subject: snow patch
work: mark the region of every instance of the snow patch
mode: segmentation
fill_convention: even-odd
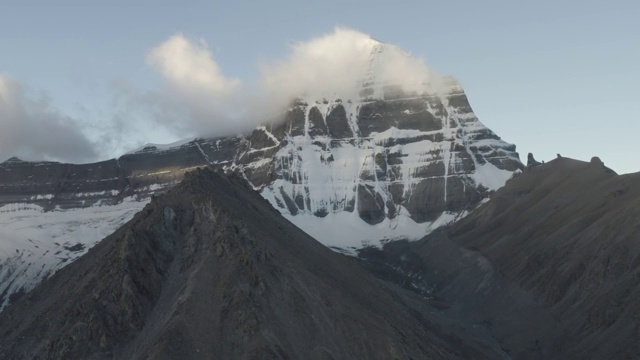
[[[411,219],[402,209],[400,214],[393,219],[386,218],[380,224],[370,225],[360,218],[356,212],[331,213],[322,218],[307,214],[293,216],[289,214],[283,214],[289,221],[326,246],[341,253],[356,255],[356,250],[369,246],[380,247],[386,243],[391,241],[404,239],[409,240],[418,240],[438,228],[458,220],[467,215],[466,211],[460,214],[447,212],[443,213],[439,218],[432,222],[418,223]]]
[[[490,163],[486,163],[482,165],[477,165],[475,172],[471,176],[475,181],[477,185],[482,185],[491,191],[495,191],[504,186],[509,179],[514,175],[514,172],[500,169],[494,165]]]
[[[12,294],[22,291],[29,291],[42,281],[86,252],[101,240],[123,225],[146,205],[147,201],[138,201],[130,197],[118,204],[110,206],[96,206],[65,210],[43,211],[42,207],[32,204],[8,204],[0,207],[0,269],[0,294]],[[9,304],[8,295],[0,304],[0,311]]]
[[[129,155],[133,154],[151,152],[157,152],[166,151],[175,148],[180,147],[191,142],[196,140],[192,138],[188,138],[171,143],[167,144],[162,144],[148,143],[142,146],[128,152],[124,154]]]

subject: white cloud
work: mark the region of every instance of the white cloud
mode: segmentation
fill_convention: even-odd
[[[165,92],[152,92],[137,96],[138,100],[144,99],[143,103],[155,121],[169,129],[178,137],[197,136],[212,136],[231,135],[245,129],[246,125],[238,119],[238,108],[242,106],[238,100],[241,83],[238,79],[226,77],[215,60],[205,41],[194,42],[181,35],[174,35],[148,53],[147,63],[162,75],[168,86]]]
[[[158,70],[174,89],[186,96],[204,99],[208,97],[224,97],[230,95],[240,87],[240,80],[225,77],[220,69],[206,43],[201,40],[197,44],[181,35],[174,35],[166,41],[150,51],[147,57],[148,64]]]
[[[373,79],[378,85],[391,84],[400,86],[406,91],[424,90],[424,83],[431,82],[434,75],[421,59],[416,59],[398,47],[381,43],[373,39],[368,35],[351,29],[337,28],[332,33],[292,45],[291,54],[284,60],[273,63],[262,63],[261,68],[263,77],[261,82],[262,90],[270,97],[276,97],[279,102],[289,101],[293,98],[303,96],[320,97],[337,95],[343,98],[357,98],[363,82]]]
[[[247,132],[259,124],[279,118],[294,98],[305,97],[315,100],[336,96],[344,99],[358,100],[364,83],[400,85],[405,91],[423,91],[425,83],[436,84],[439,78],[421,59],[417,59],[395,46],[378,42],[366,34],[351,29],[337,28],[331,33],[293,44],[288,55],[283,59],[260,63],[261,77],[252,85],[243,85],[240,80],[226,75],[216,61],[214,55],[205,42],[189,39],[180,34],[172,36],[148,52],[146,63],[161,76],[166,86],[159,90],[144,90],[125,80],[114,81],[111,85],[114,97],[110,109],[102,111],[96,110],[83,123],[57,111],[47,98],[30,96],[19,83],[0,75],[0,157],[16,155],[29,159],[57,159],[71,161],[85,161],[95,159],[99,151],[108,151],[109,156],[117,155],[123,150],[137,146],[144,142],[169,142],[190,137],[224,136]],[[377,86],[375,96],[382,96],[381,87]]]
[[[59,113],[44,96],[31,96],[20,83],[0,73],[0,161],[13,156],[26,160],[61,160],[79,162],[84,162],[97,159],[97,146],[89,140],[83,132],[82,124],[77,120]]]
[[[170,129],[180,137],[193,136],[229,135],[247,131],[266,120],[283,112],[293,99],[307,96],[317,99],[335,96],[345,99],[358,99],[363,83],[373,79],[378,85],[389,84],[400,86],[406,91],[422,91],[426,82],[433,83],[434,75],[421,59],[416,59],[396,46],[380,43],[364,33],[337,27],[332,33],[294,44],[288,56],[280,61],[260,63],[261,75],[255,86],[242,86],[239,80],[226,76],[216,62],[213,54],[204,41],[193,41],[181,35],[174,35],[150,51],[146,62],[161,75],[168,85],[168,92],[144,95],[146,107],[152,104],[151,114],[157,122]],[[381,87],[375,95],[382,96]],[[155,98],[156,102],[149,102],[149,98]]]
[[[373,96],[382,96],[382,85],[390,84],[402,87],[406,91],[422,91],[426,82],[433,82],[434,75],[421,59],[416,59],[396,46],[380,43],[364,33],[337,27],[332,33],[294,44],[288,56],[280,61],[264,62],[260,64],[261,76],[254,86],[243,86],[239,80],[225,75],[205,42],[191,40],[179,34],[171,37],[150,51],[147,57],[147,63],[160,74],[168,85],[165,92],[152,92],[137,95],[128,102],[146,106],[148,115],[179,137],[198,136],[221,136],[244,132],[282,113],[294,98],[311,97],[317,99],[335,96],[345,99],[358,99],[363,84],[372,80],[379,86]]]
[[[356,31],[337,28],[334,33],[316,38],[306,42],[299,42],[292,46],[290,55],[285,60],[276,62],[272,64],[265,63],[261,64],[262,76],[262,85],[265,92],[270,95],[279,94],[289,97],[302,96],[312,93],[353,93],[356,89],[356,83],[366,75],[367,66],[366,62],[377,42],[365,34]],[[354,94],[346,94],[342,96],[356,95]]]

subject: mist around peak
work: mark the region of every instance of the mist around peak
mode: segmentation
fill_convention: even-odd
[[[337,26],[332,32],[292,44],[287,55],[281,59],[256,60],[260,76],[250,83],[244,83],[221,67],[214,52],[204,40],[190,38],[178,32],[148,50],[144,62],[161,80],[161,87],[154,89],[145,89],[127,79],[115,79],[109,86],[112,97],[110,109],[98,111],[101,119],[79,119],[68,116],[47,96],[36,96],[24,91],[22,83],[0,74],[0,140],[0,158],[21,157],[34,160],[53,160],[77,162],[90,161],[117,155],[148,142],[166,143],[185,138],[225,136],[247,133],[257,126],[280,116],[298,98],[334,98],[361,100],[365,88],[367,99],[384,97],[384,86],[392,85],[409,93],[419,93],[439,90],[443,78],[431,70],[422,59],[415,58],[397,46],[383,43],[362,32]]]

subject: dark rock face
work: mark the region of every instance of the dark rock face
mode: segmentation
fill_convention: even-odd
[[[392,127],[400,129],[413,129],[425,132],[442,130],[442,122],[433,115],[433,113],[427,110],[432,105],[437,105],[438,101],[431,101],[423,99],[412,99],[400,101],[389,101],[379,100],[364,104],[360,110],[359,119],[360,130],[363,136],[369,136],[375,132],[380,133],[388,130]]]
[[[510,182],[492,196],[491,200],[448,229],[436,232],[417,242],[387,246],[381,254],[362,254],[378,276],[402,280],[402,274],[410,276],[405,282],[415,292],[430,288],[430,294],[442,307],[441,314],[478,322],[490,332],[513,358],[530,359],[635,359],[640,349],[637,339],[640,320],[637,310],[640,305],[640,240],[638,229],[640,190],[640,173],[618,176],[595,159],[588,163],[561,157],[531,169]]]
[[[0,357],[8,359],[101,359],[124,358],[201,359],[219,358],[303,359],[420,359],[495,358],[500,352],[478,342],[459,337],[463,332],[450,331],[434,325],[412,305],[411,295],[393,295],[352,260],[329,250],[284,219],[239,177],[225,177],[208,170],[198,170],[187,174],[184,182],[152,202],[125,226],[93,248],[84,256],[43,283],[0,315]]]
[[[358,190],[358,211],[363,220],[372,225],[379,223],[385,218],[385,204],[384,200],[380,194],[376,192],[373,188],[367,185],[359,185]]]
[[[350,138],[354,136],[353,132],[350,127],[345,109],[343,105],[337,104],[329,113],[326,118],[326,122],[328,129],[329,134],[332,138],[337,139]]]
[[[316,106],[312,106],[310,110],[308,116],[310,125],[309,132],[309,136],[313,137],[320,136],[326,136],[328,132],[327,130],[327,126],[322,115]]]
[[[250,145],[251,149],[261,150],[266,148],[270,148],[276,146],[277,144],[275,141],[275,139],[269,136],[267,131],[263,128],[259,128],[254,130],[249,138],[250,140]]]
[[[529,167],[529,168],[541,165],[543,163],[536,161],[532,153],[528,153],[527,162],[527,167]]]

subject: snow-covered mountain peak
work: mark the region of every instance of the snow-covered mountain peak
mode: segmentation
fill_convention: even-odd
[[[440,226],[456,221],[472,210],[522,168],[515,146],[504,141],[481,123],[475,115],[461,86],[455,79],[439,75],[400,48],[357,34],[342,35],[343,42],[320,40],[300,48],[287,68],[300,68],[296,73],[277,67],[270,70],[269,84],[278,90],[282,83],[290,87],[280,93],[288,101],[299,97],[282,116],[255,129],[250,135],[209,139],[189,139],[166,145],[148,144],[113,160],[81,165],[46,162],[34,163],[11,159],[0,164],[0,223],[20,225],[21,231],[6,227],[14,236],[9,247],[0,250],[0,306],[9,302],[11,296],[27,290],[81,252],[75,250],[77,244],[90,246],[142,208],[152,195],[163,191],[180,182],[187,171],[203,166],[210,166],[241,174],[276,209],[296,225],[326,245],[348,253],[365,246],[378,246],[394,239],[418,239]],[[91,226],[89,233],[75,231],[76,226]],[[88,219],[85,224],[72,220],[81,216]],[[50,237],[53,228],[58,229],[55,240]],[[310,70],[309,62],[320,69]],[[61,221],[57,227],[50,223]]]
[[[433,85],[425,82],[421,92],[411,92],[387,82],[377,69],[384,69],[385,54],[396,50],[378,43],[369,68],[372,80],[364,88],[372,91],[354,100],[337,95],[319,100],[312,97],[300,98],[284,117],[284,121],[275,122],[256,131],[249,138],[250,148],[240,154],[238,166],[255,188],[291,221],[324,243],[335,248],[353,249],[401,238],[417,239],[437,227],[463,216],[493,191],[504,185],[509,178],[522,167],[514,146],[503,141],[476,118],[459,83],[451,77],[437,77],[437,92]],[[389,57],[393,63],[396,53]],[[398,53],[407,59],[406,53]]]
[[[423,60],[415,57],[396,45],[378,42],[373,42],[371,48],[362,79],[358,84],[360,89],[359,94],[361,100],[378,100],[395,98],[412,97],[437,94],[448,94],[451,90],[451,80],[429,68]]]

